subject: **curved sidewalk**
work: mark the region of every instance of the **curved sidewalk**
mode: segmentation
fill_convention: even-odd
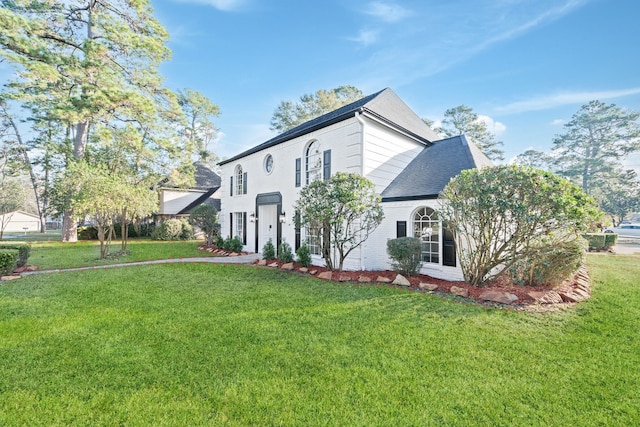
[[[204,257],[182,258],[158,260],[143,261],[124,263],[70,268],[32,271],[19,273],[23,276],[37,274],[42,274],[64,272],[78,271],[110,268],[134,266],[160,264],[185,263],[207,263],[230,264],[250,264],[257,260],[261,259],[261,255],[256,253],[229,257]]]

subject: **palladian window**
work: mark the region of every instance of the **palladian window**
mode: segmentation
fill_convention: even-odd
[[[440,260],[440,222],[435,211],[428,207],[422,207],[415,212],[413,218],[413,236],[421,239],[422,245],[421,260],[425,263],[433,263],[438,264]]]
[[[317,141],[313,141],[308,147],[305,154],[305,159],[306,181],[307,184],[317,180],[322,180],[323,165],[322,160],[323,154],[321,150],[320,143]]]

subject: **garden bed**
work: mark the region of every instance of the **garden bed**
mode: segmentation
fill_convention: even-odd
[[[307,275],[311,275],[323,280],[329,280],[335,282],[345,282],[366,285],[377,285],[392,286],[429,294],[466,303],[470,303],[494,307],[518,309],[532,311],[544,311],[564,308],[589,298],[591,294],[589,277],[584,267],[579,270],[573,278],[556,287],[544,286],[520,286],[503,279],[495,280],[483,287],[477,287],[462,281],[449,281],[432,277],[427,275],[420,275],[404,277],[393,271],[386,270],[378,271],[330,271],[326,267],[312,266],[306,268],[295,262],[289,263],[284,263],[277,260],[261,260],[255,262],[255,265],[268,268],[276,268]],[[407,281],[401,284],[402,280],[397,280],[399,276]]]

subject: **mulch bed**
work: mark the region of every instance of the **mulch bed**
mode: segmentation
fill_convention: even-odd
[[[534,311],[553,311],[574,305],[573,303],[541,304],[528,294],[534,292],[546,292],[553,288],[546,286],[518,286],[506,280],[496,280],[480,288],[469,284],[463,281],[449,281],[432,277],[427,275],[419,275],[405,278],[410,282],[410,287],[397,285],[390,283],[397,277],[397,272],[386,270],[381,271],[332,271],[331,282],[345,282],[366,285],[385,285],[433,295],[466,303],[476,304],[490,307]],[[480,295],[488,290],[493,290],[507,292],[519,298],[511,304],[504,304],[481,300]],[[300,264],[293,262],[286,269],[296,273],[317,276],[324,272],[330,271],[325,267],[311,265],[306,271]],[[464,298],[451,293],[451,287],[467,289],[468,296]],[[282,268],[285,263],[275,260],[266,261],[266,268]],[[439,286],[435,291],[422,290],[419,286],[422,282]],[[261,261],[257,261],[253,264],[258,265]],[[384,277],[388,282],[379,279]]]

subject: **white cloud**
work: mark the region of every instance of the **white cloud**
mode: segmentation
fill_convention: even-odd
[[[566,120],[562,119],[556,119],[551,122],[551,125],[558,126],[564,125],[566,122]]]
[[[176,0],[174,1],[185,3],[190,3],[208,5],[220,10],[225,11],[234,11],[239,9],[243,7],[247,2],[247,0]]]
[[[640,87],[618,90],[583,92],[569,92],[537,97],[527,100],[515,102],[501,107],[496,108],[496,111],[506,114],[549,109],[566,105],[585,103],[594,100],[612,99],[627,96],[640,94]]]
[[[348,40],[367,46],[372,44],[376,42],[378,38],[378,32],[370,30],[361,30],[359,34],[356,37],[348,38]]]
[[[394,3],[387,3],[379,1],[368,3],[366,10],[365,8],[364,13],[375,17],[386,22],[397,22],[410,15],[410,12],[406,9]]]
[[[484,122],[490,132],[491,132],[498,137],[506,131],[506,126],[502,122],[496,121],[492,118],[488,116],[484,115],[478,115],[478,120]]]

